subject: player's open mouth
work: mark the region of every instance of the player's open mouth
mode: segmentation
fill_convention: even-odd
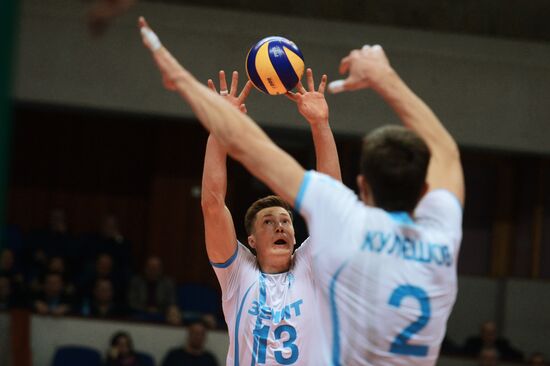
[[[275,241],[274,244],[279,245],[284,245],[288,243],[283,239],[278,239],[280,240]]]

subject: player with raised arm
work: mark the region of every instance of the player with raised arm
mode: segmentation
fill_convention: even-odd
[[[366,47],[351,52],[342,62],[340,72],[349,74],[348,78],[336,86],[341,90],[352,90],[370,87],[382,96],[397,113],[405,127],[384,127],[369,134],[364,141],[358,178],[361,200],[347,187],[325,175],[313,171],[307,172],[291,157],[275,145],[252,120],[206,89],[169,54],[142,19],[142,35],[164,77],[174,83],[175,89],[193,109],[200,121],[218,140],[225,150],[274,191],[295,206],[307,221],[314,261],[315,278],[322,292],[321,309],[326,328],[325,341],[332,356],[321,364],[342,365],[434,365],[456,295],[456,266],[462,232],[461,228],[464,187],[462,168],[457,145],[428,106],[411,91],[392,68],[380,46]]]
[[[225,203],[227,181],[226,154],[214,137],[209,135],[205,156],[201,200],[205,225],[205,234],[207,253],[220,283],[224,313],[229,332],[230,341],[226,365],[241,365],[318,364],[321,360],[321,352],[315,356],[311,351],[318,346],[320,333],[317,308],[317,292],[311,266],[311,247],[306,240],[294,253],[295,239],[290,206],[277,196],[264,197],[253,203],[246,213],[245,222],[249,245],[256,252],[256,256],[246,247],[237,240],[232,216]],[[288,93],[289,99],[295,101],[299,111],[310,124],[317,156],[317,169],[340,180],[340,171],[335,142],[328,122],[328,107],[323,93],[326,85],[326,75],[323,76],[316,92],[312,72],[309,68],[306,75],[308,91],[299,82],[296,93]],[[224,70],[219,73],[220,94],[234,106],[246,113],[244,102],[253,84],[249,81],[237,97],[238,73],[233,71],[231,85],[228,91]],[[208,84],[211,90],[217,92],[213,81],[209,79]]]

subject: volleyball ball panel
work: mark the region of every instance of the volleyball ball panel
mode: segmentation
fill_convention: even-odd
[[[304,67],[303,55],[297,46],[291,41],[282,37],[273,36],[262,39],[253,46],[248,53],[246,61],[246,70],[249,78],[255,86],[261,91],[268,94],[273,95],[283,94],[292,89],[297,85],[303,75]]]

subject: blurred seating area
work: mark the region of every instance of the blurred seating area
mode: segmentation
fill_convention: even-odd
[[[4,235],[6,245],[0,252],[0,310],[27,309],[38,314],[60,317],[69,315],[105,319],[131,319],[141,321],[184,325],[199,319],[206,321],[211,328],[224,327],[218,290],[195,283],[177,283],[169,273],[165,273],[162,259],[157,256],[146,256],[140,269],[133,266],[132,245],[120,231],[116,216],[110,212],[103,217],[97,233],[71,233],[68,229],[67,217],[64,210],[57,208],[50,211],[49,226],[45,229],[22,232],[15,227],[10,227]]]

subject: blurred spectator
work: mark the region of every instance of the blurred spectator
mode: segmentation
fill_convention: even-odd
[[[125,313],[122,307],[113,300],[113,287],[111,281],[107,279],[97,279],[93,291],[93,296],[91,300],[85,299],[81,309],[81,314],[85,316],[89,315],[93,317],[104,318],[116,318],[123,317]]]
[[[0,275],[0,311],[10,310],[14,305],[14,298],[12,292],[10,279],[4,275]]]
[[[216,317],[212,314],[206,314],[202,316],[202,321],[207,328],[211,330],[216,329],[218,324],[217,323]]]
[[[107,354],[105,365],[108,366],[140,366],[139,360],[134,350],[132,340],[129,334],[125,332],[117,332],[112,336],[111,341],[111,345],[109,350]]]
[[[494,348],[485,348],[481,350],[481,351],[478,358],[479,360],[479,366],[497,366],[498,364],[499,359],[497,350]]]
[[[14,252],[10,249],[5,248],[0,254],[0,275],[9,279],[11,292],[14,299],[19,300],[23,298],[25,290],[24,277],[22,273],[16,268],[16,260]]]
[[[98,255],[92,269],[89,269],[83,273],[79,282],[79,297],[84,300],[92,298],[96,282],[100,279],[109,280],[112,286],[113,292],[113,300],[117,303],[122,303],[124,299],[124,293],[125,283],[122,278],[122,275],[118,273],[114,265],[112,257],[110,254],[104,253]]]
[[[4,248],[0,255],[0,274],[5,276],[9,278],[13,285],[22,285],[24,281],[23,275],[16,267],[16,260],[14,252],[10,249]]]
[[[137,316],[147,317],[163,319],[168,307],[176,303],[175,285],[173,280],[163,275],[162,263],[159,257],[149,257],[146,262],[143,275],[137,275],[132,279],[128,296],[130,306],[133,311],[137,312]]]
[[[168,324],[175,325],[183,325],[182,313],[177,305],[170,305],[167,309],[165,317]]]
[[[60,234],[68,234],[68,227],[67,223],[66,214],[63,209],[56,208],[50,211],[49,224],[50,232]]]
[[[548,364],[545,361],[543,354],[537,352],[537,353],[532,354],[530,358],[529,359],[529,363],[528,361],[529,366],[544,366]]]
[[[89,258],[95,258],[101,254],[107,254],[111,256],[113,263],[115,269],[120,278],[125,281],[129,278],[131,267],[131,251],[132,245],[123,235],[120,229],[117,217],[114,214],[110,213],[103,216],[100,223],[98,232],[88,236],[86,245],[87,254]]]
[[[59,256],[66,259],[69,259],[70,263],[75,263],[75,269],[80,265],[76,262],[80,253],[74,238],[69,232],[66,214],[64,210],[59,208],[55,208],[50,211],[48,221],[48,228],[31,233],[27,239],[25,244],[27,269],[27,273],[30,278],[38,278],[42,276],[48,264],[48,258],[55,256]]]
[[[197,321],[189,325],[188,332],[187,342],[184,346],[170,350],[163,361],[162,366],[178,366],[182,365],[195,366],[217,366],[218,362],[213,354],[205,349],[205,345],[207,337],[207,328],[202,321]]]
[[[45,276],[42,294],[36,297],[33,305],[35,311],[40,314],[45,315],[47,314],[52,315],[60,316],[68,314],[71,310],[72,301],[65,291],[63,279],[61,275],[57,273],[49,273]]]
[[[463,353],[473,357],[480,355],[481,351],[486,348],[495,349],[501,361],[523,361],[523,356],[522,352],[512,347],[507,339],[497,336],[497,331],[496,324],[490,320],[482,324],[480,328],[480,335],[471,337],[467,339],[463,348]]]
[[[65,287],[67,294],[73,295],[75,290],[74,285],[71,278],[67,273],[65,265],[65,260],[60,256],[54,256],[47,260],[47,264],[45,268],[36,271],[35,276],[29,279],[29,286],[31,290],[34,294],[39,294],[42,290],[42,286],[44,278],[47,273],[57,273],[61,275],[65,284]]]

